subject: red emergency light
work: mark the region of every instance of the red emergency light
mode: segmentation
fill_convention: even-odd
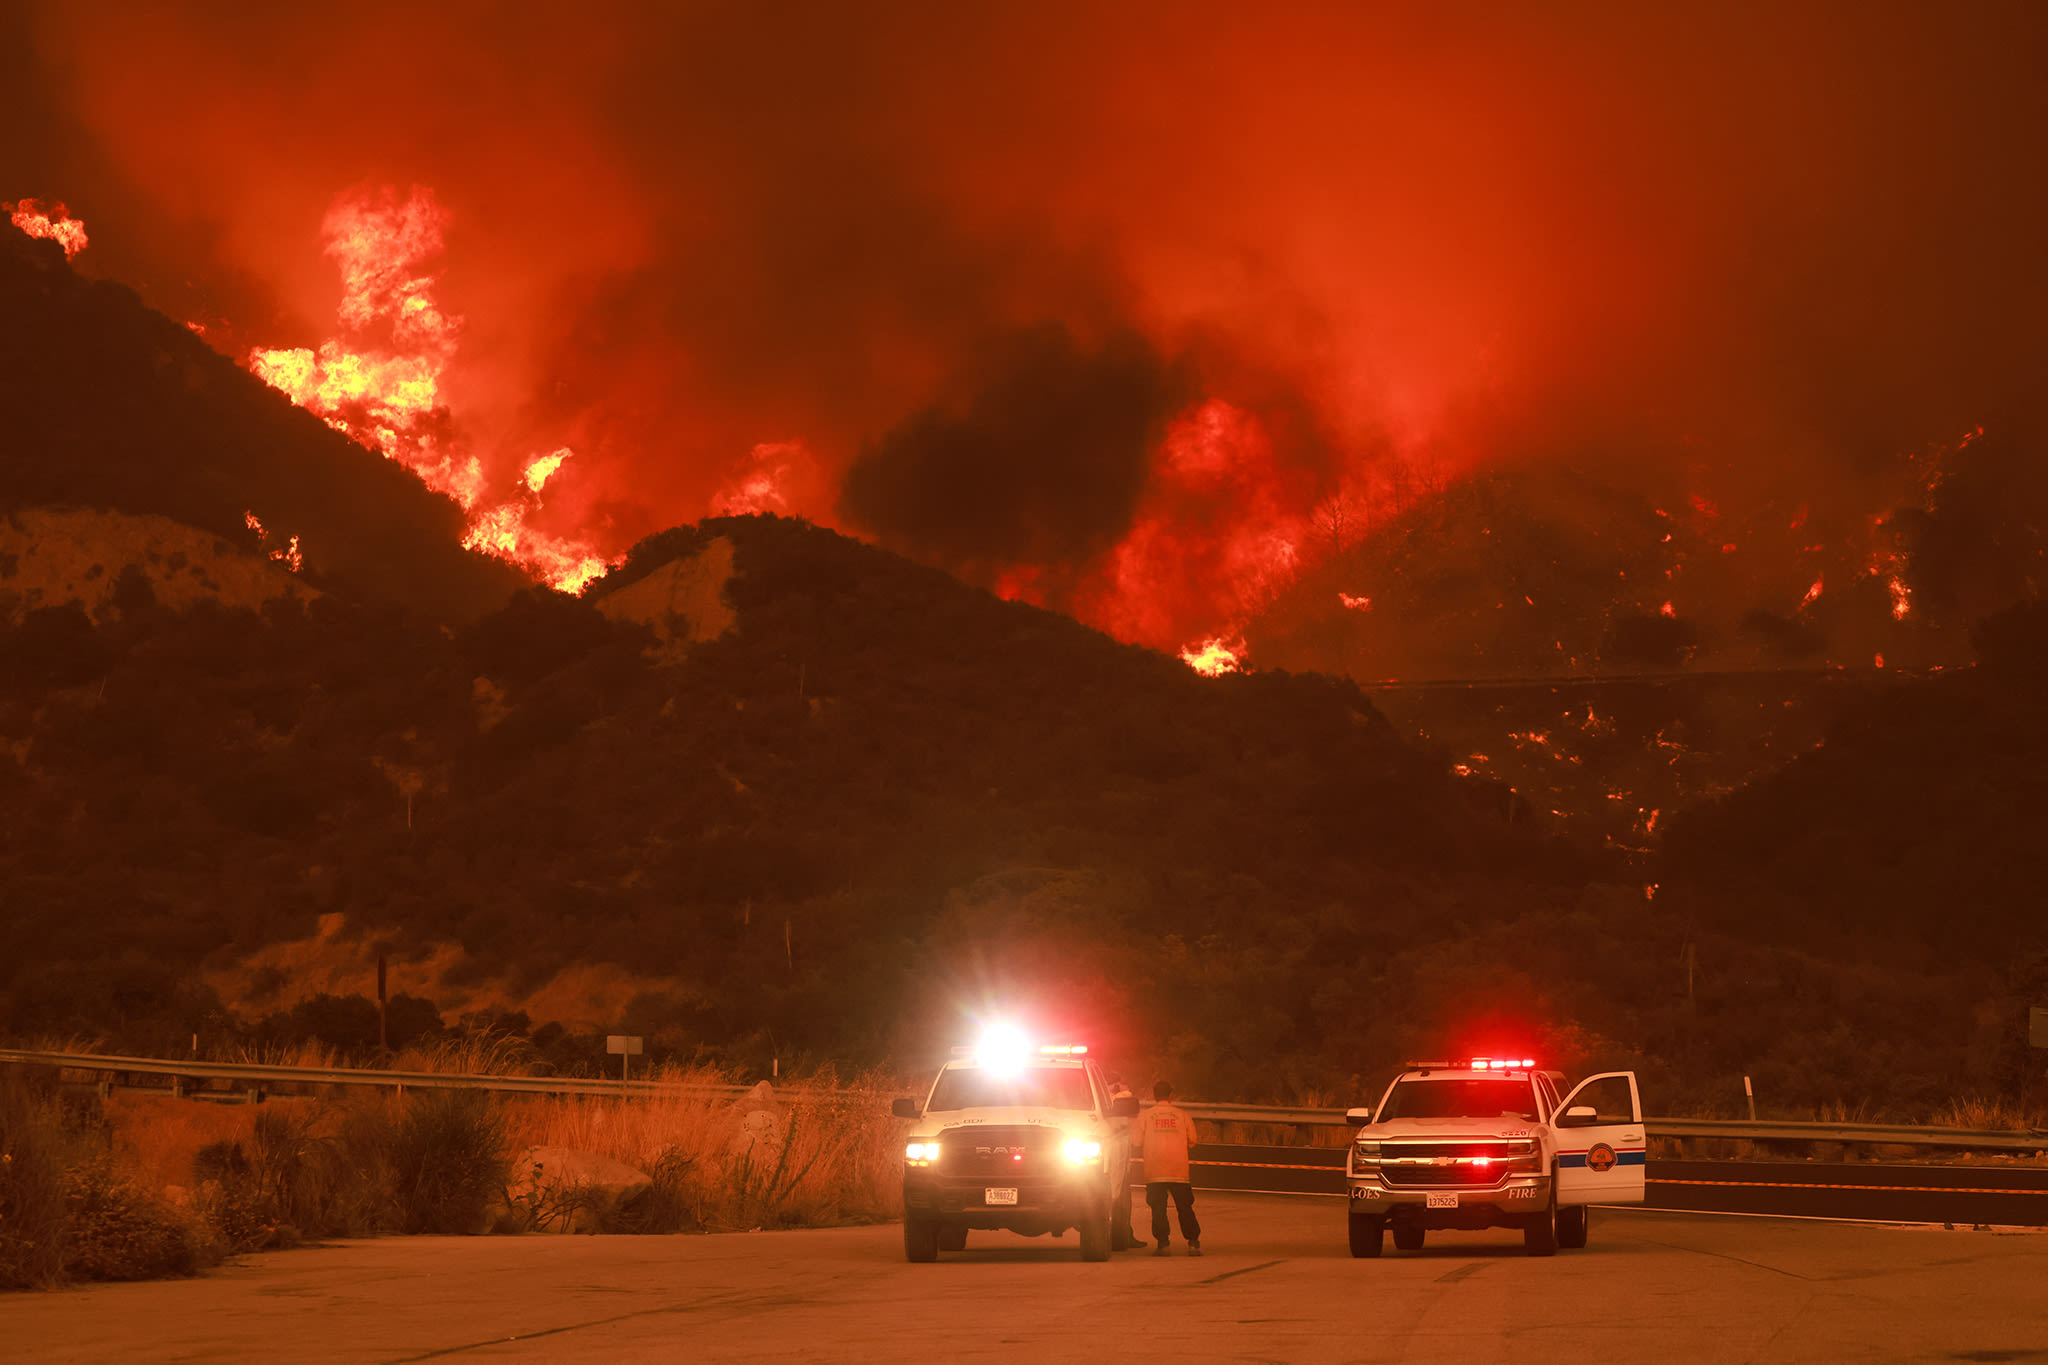
[[[1533,1070],[1536,1064],[1533,1058],[1500,1058],[1478,1057],[1464,1062],[1441,1060],[1408,1061],[1406,1068],[1413,1070],[1465,1069],[1481,1071]]]

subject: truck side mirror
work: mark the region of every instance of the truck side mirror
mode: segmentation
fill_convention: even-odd
[[[1372,1121],[1373,1110],[1368,1107],[1358,1107],[1347,1110],[1346,1115],[1346,1122],[1350,1125],[1355,1127],[1369,1125]]]
[[[1590,1126],[1598,1122],[1598,1113],[1594,1107],[1586,1105],[1575,1105],[1568,1109],[1556,1120],[1557,1126],[1564,1127]]]
[[[1134,1118],[1139,1115],[1140,1107],[1138,1099],[1133,1095],[1123,1095],[1112,1099],[1110,1107],[1110,1116],[1118,1118]]]
[[[899,1098],[892,1101],[891,1112],[893,1116],[899,1118],[914,1119],[920,1117],[921,1110],[917,1100],[910,1098]]]

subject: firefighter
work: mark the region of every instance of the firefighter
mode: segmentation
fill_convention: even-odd
[[[1167,1256],[1170,1231],[1166,1201],[1172,1199],[1190,1256],[1201,1256],[1200,1225],[1193,1208],[1193,1192],[1190,1180],[1190,1154],[1196,1140],[1193,1118],[1170,1102],[1174,1092],[1170,1083],[1162,1079],[1154,1087],[1157,1103],[1137,1119],[1134,1140],[1144,1165],[1148,1203],[1151,1209],[1156,1256]]]

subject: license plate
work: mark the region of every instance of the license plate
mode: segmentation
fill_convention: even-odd
[[[1429,1193],[1426,1197],[1426,1208],[1448,1208],[1453,1209],[1459,1207],[1459,1195],[1454,1192],[1449,1193]]]
[[[1012,1188],[985,1187],[985,1205],[1016,1205],[1018,1201],[1018,1189]]]

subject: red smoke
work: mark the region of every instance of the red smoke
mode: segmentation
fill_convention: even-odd
[[[1707,492],[1731,526],[1755,507],[1808,504],[1846,529],[1871,510],[1847,495],[1881,459],[2035,415],[2047,304],[2042,17],[2036,7],[1661,10],[1636,6],[1390,13],[1213,5],[721,8],[358,5],[340,19],[295,11],[139,9],[113,24],[53,3],[31,25],[50,144],[27,191],[62,192],[94,223],[96,268],[156,291],[202,276],[247,343],[316,348],[330,333],[335,286],[320,227],[341,194],[430,185],[447,216],[438,304],[465,324],[439,393],[493,488],[514,488],[536,453],[570,448],[533,526],[616,555],[642,534],[716,510],[783,510],[838,524],[1151,645],[1175,648],[1235,630],[1292,571],[1463,470],[1558,456]],[[1015,414],[1059,414],[1017,441]]]

